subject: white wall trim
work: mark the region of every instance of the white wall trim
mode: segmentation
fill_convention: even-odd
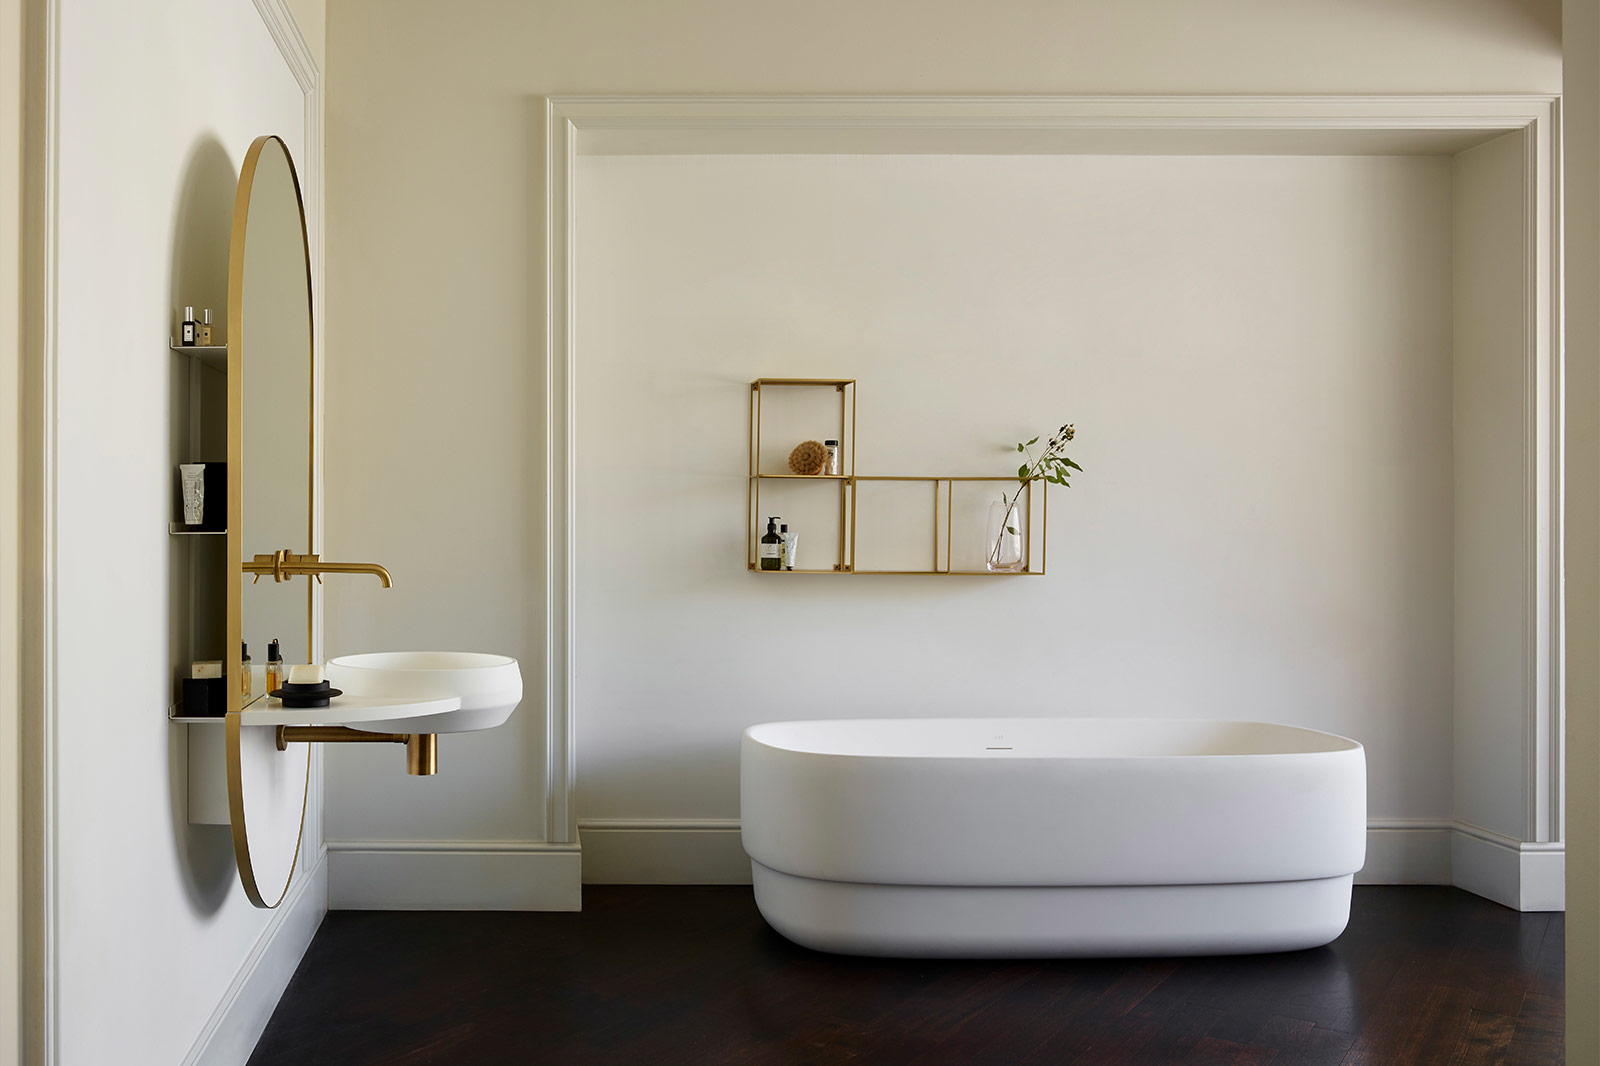
[[[971,145],[973,131],[1206,132],[1217,134],[1218,151],[1239,151],[1239,134],[1410,132],[1421,140],[1446,129],[1491,134],[1528,130],[1529,303],[1525,361],[1529,377],[1528,459],[1533,480],[1528,507],[1526,564],[1534,584],[1528,649],[1534,677],[1526,698],[1528,835],[1534,844],[1560,840],[1561,761],[1560,646],[1562,620],[1558,583],[1560,552],[1560,365],[1559,241],[1550,236],[1559,212],[1558,98],[1549,94],[1428,95],[870,96],[577,95],[548,97],[545,106],[546,193],[547,581],[549,604],[546,655],[548,742],[546,789],[547,839],[576,840],[573,654],[568,635],[574,622],[573,496],[576,340],[571,310],[575,164],[578,154],[675,151],[726,152],[749,150],[750,131],[765,131],[764,151],[873,150],[873,139],[933,152],[939,142]],[[1455,828],[1453,822],[1402,822],[1376,820],[1369,831],[1369,879],[1448,883]],[[726,829],[584,820],[589,847],[603,850],[588,863],[590,877],[626,877],[635,869],[627,855],[658,833],[727,833]],[[1070,151],[1062,140],[1041,139],[1029,152]]]
[[[404,840],[398,841],[329,841],[328,846],[328,904],[330,909],[573,911],[581,909],[580,858],[578,844],[517,841]]]
[[[1377,885],[1397,885],[1414,884],[1447,885],[1452,883],[1450,859],[1451,822],[1446,819],[1372,818],[1368,821],[1366,862],[1356,877],[1356,884]]]
[[[1560,842],[1520,841],[1466,822],[1455,822],[1451,848],[1453,882],[1456,886],[1520,911],[1560,911],[1565,907],[1565,846]]]
[[[327,864],[321,860],[309,870],[302,872],[283,904],[277,908],[183,1062],[183,1066],[244,1066],[327,911]]]
[[[750,862],[743,849],[739,819],[584,819],[578,824],[583,847],[582,874],[583,884],[748,884],[751,880]]]
[[[585,884],[743,884],[751,882],[749,861],[743,850],[738,819],[617,819],[582,819],[579,824],[583,847],[583,880]],[[1367,862],[1356,882],[1363,884],[1451,884],[1451,821],[1438,819],[1375,818],[1369,821]]]
[[[1521,842],[1470,824],[1446,819],[1372,818],[1368,822],[1366,864],[1356,876],[1357,885],[1454,885],[1513,908],[1526,911],[1562,909],[1564,897],[1564,846],[1557,842]],[[742,848],[739,819],[680,819],[612,818],[580,820],[583,884],[748,884],[751,879],[749,861]]]
[[[886,130],[911,128],[956,131],[978,125],[999,128],[1116,128],[1290,130],[1474,130],[1505,132],[1525,128],[1557,99],[1554,94],[1130,94],[1016,95],[864,94],[745,95],[733,94],[573,94],[548,97],[552,109],[579,128],[594,130],[725,129],[753,128]]]
[[[575,568],[575,344],[572,305],[572,180],[576,151],[576,124],[565,115],[555,97],[546,101],[546,210],[544,215],[546,255],[546,551],[545,572],[547,606],[545,659],[546,705],[545,840],[575,843],[577,832],[573,794],[575,779],[575,739],[572,723],[574,661],[569,637],[575,621],[573,575]]]
[[[583,883],[588,884],[748,884],[751,879],[749,861],[742,847],[739,819],[582,819],[579,824],[583,848]],[[1366,865],[1356,879],[1359,884],[1451,884],[1451,840],[1453,823],[1446,819],[1371,819],[1368,829]]]
[[[1563,614],[1560,574],[1563,487],[1561,483],[1561,408],[1562,352],[1559,343],[1562,307],[1556,279],[1561,276],[1561,244],[1551,223],[1560,218],[1561,176],[1557,100],[1551,100],[1528,122],[1524,139],[1525,239],[1524,353],[1525,469],[1525,619],[1524,656],[1529,668],[1525,695],[1525,836],[1531,841],[1560,841],[1563,762],[1559,698],[1564,670],[1561,652]]]
[[[59,1061],[60,1037],[60,900],[58,825],[59,775],[56,762],[59,738],[57,527],[58,523],[57,458],[57,404],[59,373],[59,311],[60,0],[43,0],[43,50],[42,155],[39,192],[44,223],[42,230],[39,333],[38,422],[28,428],[38,435],[32,442],[38,450],[37,496],[28,502],[39,507],[35,519],[38,559],[37,583],[28,591],[37,603],[37,644],[25,653],[33,660],[24,665],[28,697],[35,698],[40,709],[38,825],[42,868],[36,888],[42,908],[40,1004],[27,1020],[41,1027],[37,1042],[25,1040],[26,1052],[36,1051],[46,1065]]]

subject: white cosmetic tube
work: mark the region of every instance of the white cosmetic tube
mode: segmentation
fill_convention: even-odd
[[[205,464],[180,464],[180,473],[184,520],[185,525],[198,525],[202,523],[204,510],[204,476]]]

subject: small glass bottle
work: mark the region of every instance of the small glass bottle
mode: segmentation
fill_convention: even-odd
[[[214,342],[214,335],[212,317],[212,309],[206,307],[203,311],[203,317],[198,329],[198,345],[203,346],[212,346]]]
[[[786,523],[780,525],[779,533],[782,541],[784,570],[792,571],[795,567],[798,533],[791,534]]]
[[[777,531],[778,518],[769,516],[766,534],[761,538],[758,548],[758,565],[762,571],[780,571],[783,566],[784,547],[782,538]]]
[[[194,307],[185,305],[180,330],[180,346],[195,346],[198,328],[194,313]]]
[[[828,455],[823,473],[829,475],[837,476],[841,474],[840,444],[838,440],[825,440],[824,445]]]
[[[252,693],[252,661],[248,651],[247,642],[241,641],[241,695],[243,703],[249,703]]]
[[[266,670],[266,692],[270,694],[281,688],[283,681],[283,666],[279,641],[275,638],[269,642]]]

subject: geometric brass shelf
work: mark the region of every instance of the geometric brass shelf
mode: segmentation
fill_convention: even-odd
[[[1018,571],[951,569],[952,528],[951,520],[955,482],[1017,483],[1016,475],[868,475],[855,473],[856,380],[850,379],[761,378],[751,383],[751,424],[749,490],[747,494],[747,570],[763,576],[808,574],[938,576],[1044,576],[1047,567],[1048,483],[1041,477],[1030,478],[1025,491],[1024,513],[1032,525],[1035,480],[1041,483],[1038,566],[1033,567],[1033,535],[1024,538],[1024,566]],[[835,482],[840,485],[838,559],[833,567],[786,570],[760,570],[755,557],[756,530],[761,518],[760,496],[762,483],[781,481]],[[760,473],[762,389],[773,387],[834,388],[840,395],[839,423],[845,473],[809,475],[789,473]],[[858,484],[862,482],[929,482],[933,487],[932,557],[929,568],[904,570],[857,569],[856,528]],[[939,566],[942,525],[943,567]],[[941,482],[943,490],[943,508],[939,505]]]

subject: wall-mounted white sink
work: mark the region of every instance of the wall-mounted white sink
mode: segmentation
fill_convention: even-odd
[[[385,652],[340,656],[327,662],[328,680],[348,697],[381,697],[411,699],[459,698],[460,708],[387,720],[349,722],[349,727],[373,732],[444,733],[487,729],[502,724],[519,704],[523,690],[517,659],[500,655],[463,652]]]

